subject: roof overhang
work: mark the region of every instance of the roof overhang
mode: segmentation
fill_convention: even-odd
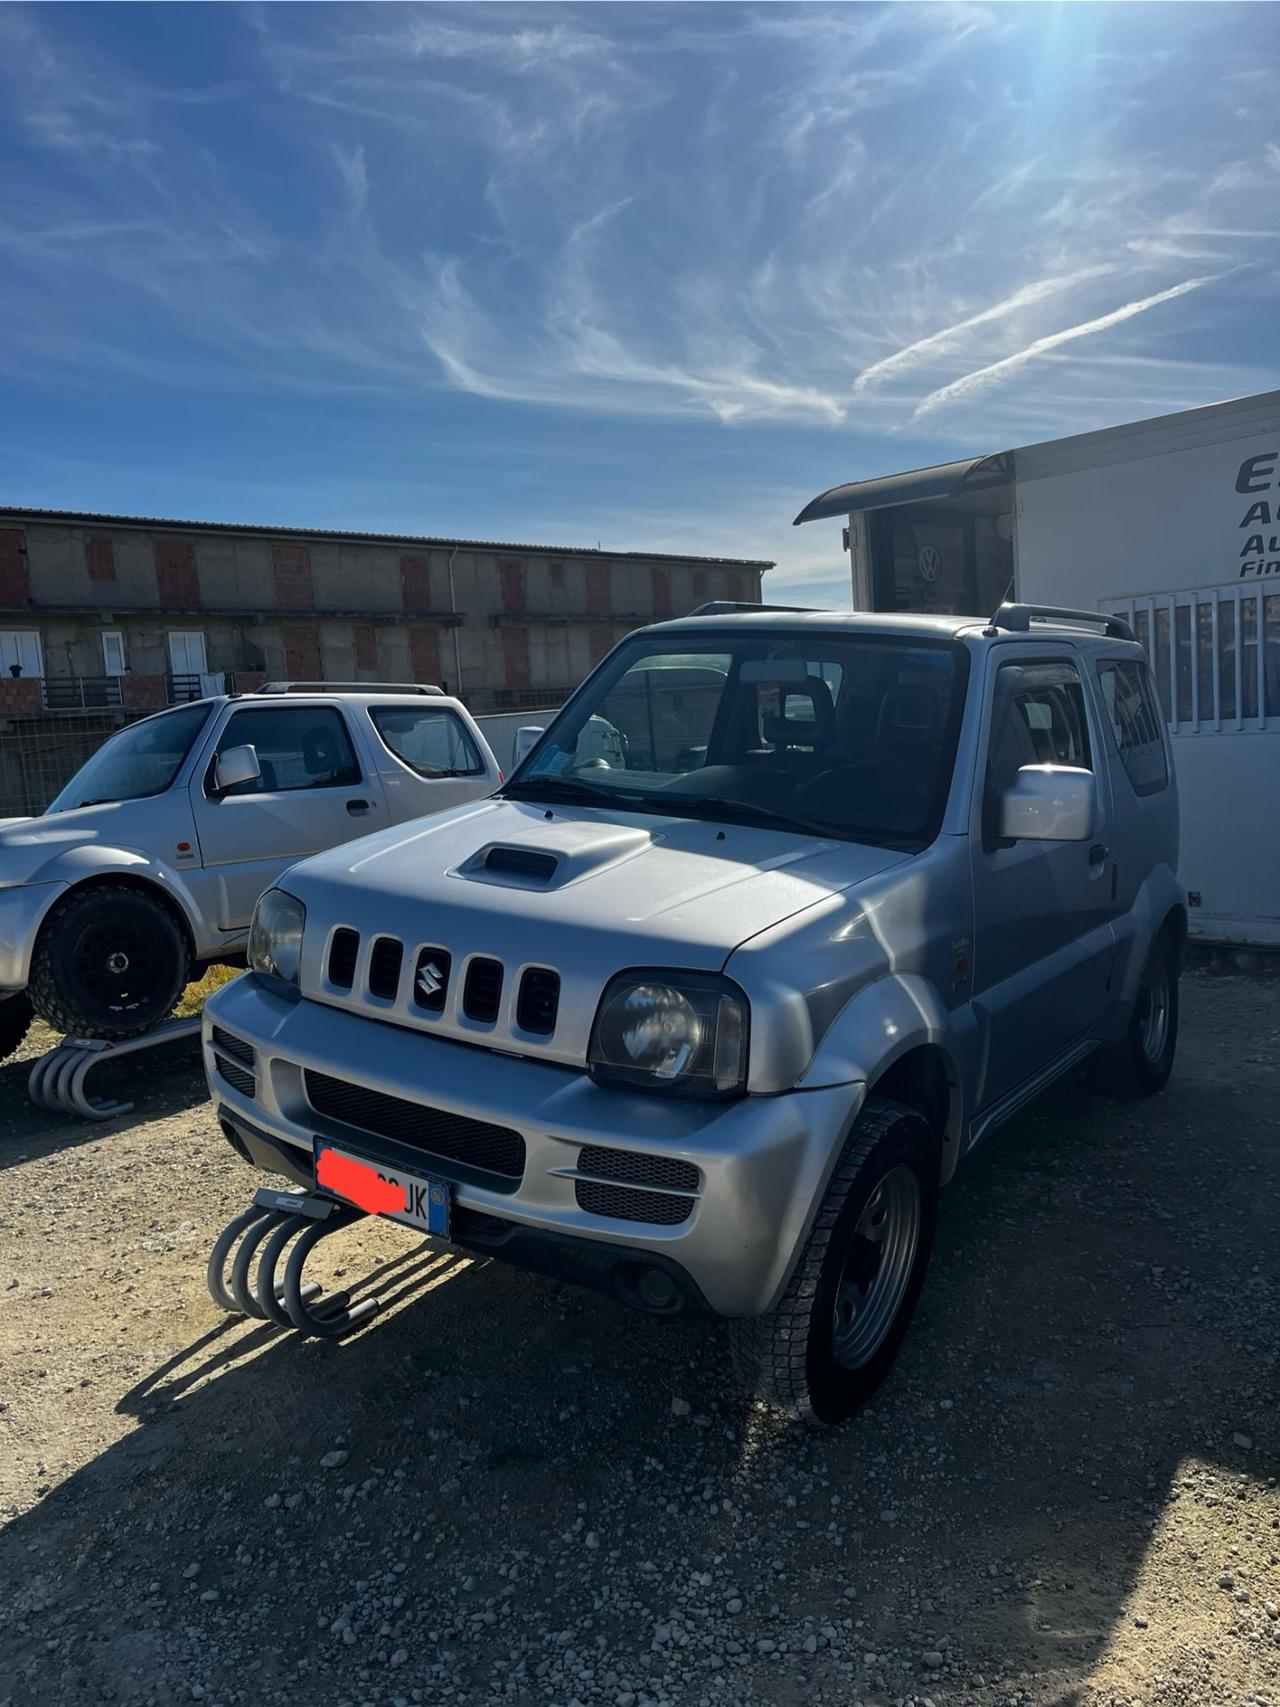
[[[1004,485],[1012,480],[1014,472],[1013,451],[1009,451],[837,486],[817,496],[794,518],[793,526],[815,520],[934,500],[954,498],[962,494]]]

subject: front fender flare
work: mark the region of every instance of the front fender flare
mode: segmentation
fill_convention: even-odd
[[[952,1089],[951,1112],[943,1138],[943,1173],[948,1178],[958,1156],[967,1096],[960,1065],[962,1054],[953,1018],[930,981],[916,974],[888,973],[858,990],[828,1028],[796,1088],[806,1090],[859,1081],[871,1086],[895,1063],[923,1045],[940,1051]]]
[[[61,850],[34,875],[33,882],[62,884],[70,889],[98,879],[120,878],[130,882],[145,884],[167,896],[180,912],[197,956],[209,950],[208,934],[198,905],[183,877],[164,862],[139,850],[88,843]]]

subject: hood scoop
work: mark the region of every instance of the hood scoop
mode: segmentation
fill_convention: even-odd
[[[451,874],[455,877],[525,890],[557,890],[652,847],[661,838],[636,828],[582,821],[563,821],[542,826],[527,836],[515,835],[509,840],[487,843],[461,862]]]
[[[515,846],[492,845],[484,854],[483,868],[486,873],[520,880],[531,885],[546,886],[555,877],[559,862],[554,855],[540,850]]]

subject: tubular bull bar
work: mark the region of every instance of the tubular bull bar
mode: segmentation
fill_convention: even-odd
[[[312,1337],[337,1338],[364,1324],[379,1311],[380,1299],[369,1296],[352,1305],[349,1291],[341,1290],[325,1296],[319,1283],[304,1283],[303,1273],[308,1257],[321,1240],[366,1216],[360,1209],[310,1191],[261,1187],[250,1205],[222,1230],[211,1250],[206,1277],[210,1297],[225,1312],[265,1320]],[[226,1265],[234,1248],[228,1280]],[[261,1249],[255,1275],[253,1260]]]

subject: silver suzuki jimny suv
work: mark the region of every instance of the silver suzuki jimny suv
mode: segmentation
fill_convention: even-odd
[[[940,1188],[972,1147],[1068,1069],[1105,1045],[1135,1091],[1159,1090],[1172,1070],[1186,902],[1176,877],[1178,810],[1169,749],[1144,654],[1118,618],[1007,605],[990,620],[715,607],[631,634],[599,665],[493,797],[326,852],[291,869],[258,903],[245,974],[206,1006],[204,1056],[223,1132],[244,1159],[315,1191],[363,1166],[405,1193],[398,1219],[465,1248],[596,1287],[651,1313],[702,1310],[730,1318],[735,1357],[753,1392],[791,1413],[838,1422],[875,1391],[902,1341],[926,1276]]]

